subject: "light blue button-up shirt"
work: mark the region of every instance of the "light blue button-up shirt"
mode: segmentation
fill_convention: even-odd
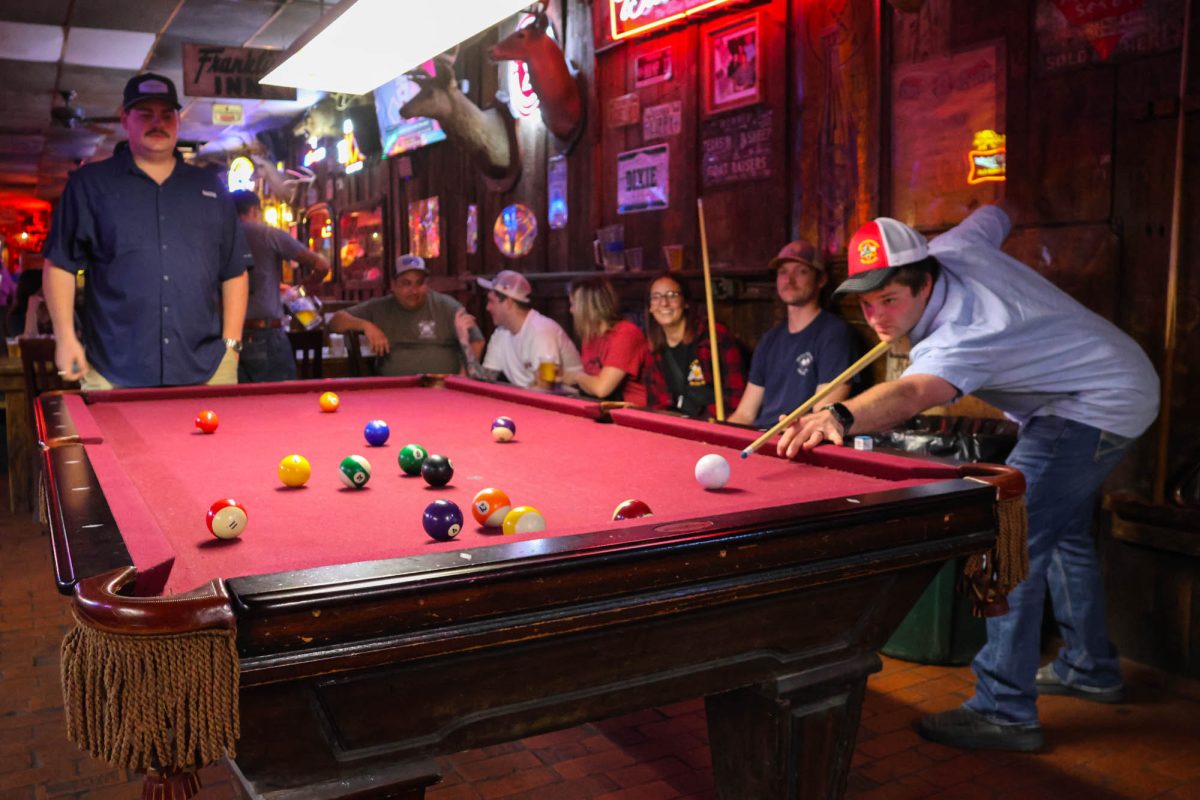
[[[943,265],[923,315],[910,334],[912,362],[904,374],[932,374],[952,384],[963,394],[974,394],[1022,424],[1034,416],[1055,415],[1127,437],[1139,436],[1156,418],[1159,402],[1159,379],[1152,364],[1137,343],[1111,323],[1083,306],[1046,279],[999,249],[1012,225],[1004,211],[992,206],[978,209],[958,226],[932,240],[928,250]]]

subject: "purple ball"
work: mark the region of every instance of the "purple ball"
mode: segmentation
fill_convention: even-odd
[[[449,541],[456,537],[463,527],[463,515],[460,509],[454,502],[442,498],[429,504],[426,508],[423,515],[423,526],[426,533],[435,540],[442,541]]]
[[[492,434],[494,439],[499,442],[505,442],[510,441],[515,437],[516,429],[515,423],[512,419],[505,416],[502,416],[495,419],[492,424]]]

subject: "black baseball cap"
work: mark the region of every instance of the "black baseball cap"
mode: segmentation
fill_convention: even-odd
[[[175,86],[171,79],[159,74],[151,73],[142,73],[131,78],[125,85],[122,108],[127,111],[136,104],[149,100],[162,100],[173,106],[177,110],[181,108]]]

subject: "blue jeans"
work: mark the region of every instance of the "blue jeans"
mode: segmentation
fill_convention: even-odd
[[[1101,485],[1123,456],[1132,440],[1056,416],[1036,417],[1025,425],[1007,463],[1022,471],[1027,481],[1030,575],[1008,595],[1009,613],[987,620],[987,642],[971,664],[976,676],[976,694],[965,705],[997,724],[1037,724],[1035,674],[1039,666],[1041,623],[1047,587],[1065,644],[1056,657],[1055,670],[1068,683],[1103,689],[1121,686],[1117,654],[1108,636],[1105,614],[1105,598],[1092,535],[1092,521]]]
[[[238,366],[238,383],[251,383],[295,380],[297,376],[294,353],[286,330],[282,328],[271,329],[246,329],[243,335],[243,347]]]

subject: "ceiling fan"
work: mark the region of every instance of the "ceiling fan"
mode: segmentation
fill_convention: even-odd
[[[62,90],[58,93],[63,99],[63,104],[51,107],[51,117],[53,122],[65,128],[71,129],[86,128],[95,133],[110,133],[110,129],[99,126],[106,124],[116,123],[120,120],[120,116],[106,116],[90,117],[86,115],[83,109],[72,104],[77,94],[74,90]]]

